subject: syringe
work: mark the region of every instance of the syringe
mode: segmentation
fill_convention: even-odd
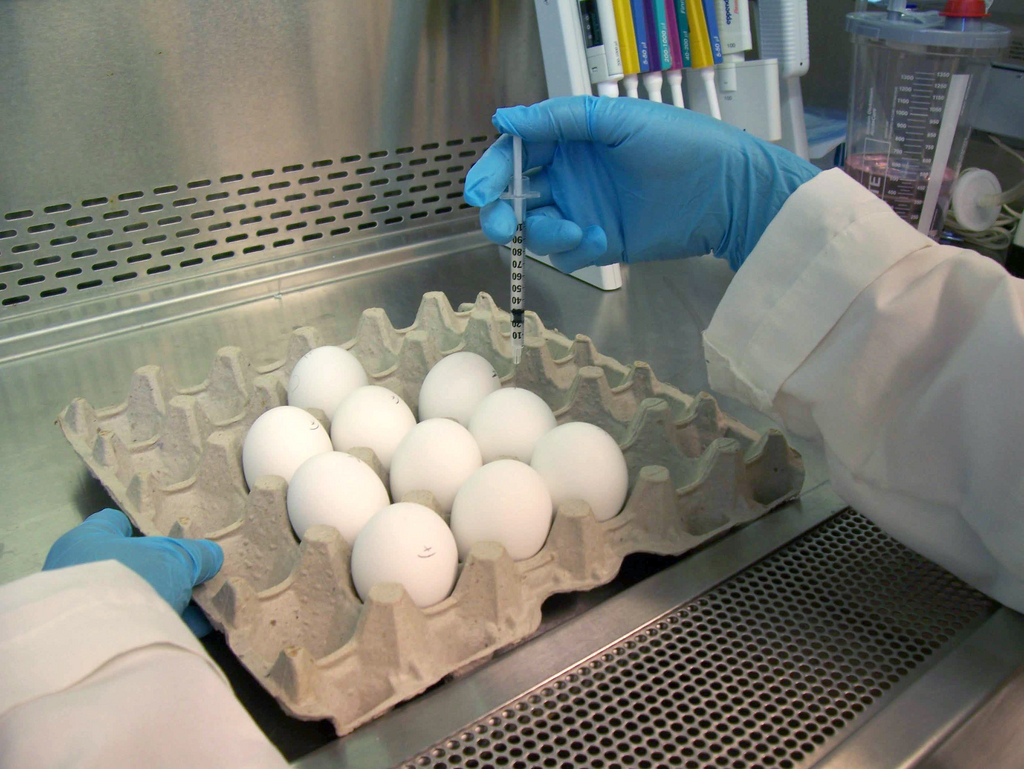
[[[501,197],[505,199],[511,199],[517,224],[515,233],[508,246],[511,253],[510,292],[511,326],[511,339],[513,362],[517,366],[521,359],[524,342],[524,270],[526,254],[524,239],[524,200],[538,195],[524,190],[522,138],[518,136],[513,136],[513,176],[510,188]]]

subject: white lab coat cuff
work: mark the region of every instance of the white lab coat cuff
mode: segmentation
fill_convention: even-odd
[[[79,682],[119,655],[154,644],[166,644],[200,656],[226,682],[223,675],[179,616],[142,577],[116,561],[104,561],[38,573],[4,586],[0,592],[0,655],[4,660],[5,679],[0,691],[0,715],[21,704],[62,690]]]
[[[741,400],[778,419],[773,404],[783,384],[830,331],[857,296],[879,276],[906,255],[933,242],[904,222],[892,223],[895,218],[891,208],[837,168],[820,174],[792,194],[735,276],[703,337],[711,387]],[[885,241],[879,241],[878,232],[885,232]]]

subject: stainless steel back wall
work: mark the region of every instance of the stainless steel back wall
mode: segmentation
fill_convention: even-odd
[[[0,0],[0,137],[0,319],[138,287],[232,267],[432,223],[438,219],[471,215],[460,207],[464,173],[494,134],[489,119],[495,107],[543,99],[545,91],[533,3],[490,0],[234,0],[228,3],[191,0]]]

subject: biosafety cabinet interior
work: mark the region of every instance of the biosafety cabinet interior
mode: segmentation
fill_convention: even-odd
[[[0,0],[0,416],[0,464],[4,469],[0,578],[8,582],[38,569],[52,540],[110,500],[53,422],[76,396],[104,409],[126,400],[133,370],[155,364],[180,388],[202,384],[221,348],[239,347],[258,369],[285,359],[296,328],[319,327],[340,341],[355,338],[362,311],[380,306],[398,329],[414,325],[424,293],[443,290],[454,309],[486,293],[507,307],[507,258],[484,240],[461,193],[467,171],[495,137],[490,117],[496,107],[541,100],[547,93],[533,3],[486,0],[251,2]],[[799,497],[676,558],[634,554],[610,585],[555,596],[545,603],[538,634],[471,669],[457,670],[426,692],[337,740],[330,725],[289,718],[236,661],[218,633],[205,642],[262,728],[288,757],[306,766],[891,766],[938,761],[965,740],[1010,740],[976,728],[1014,689],[1013,672],[1024,659],[1024,622],[878,531],[831,491],[820,448],[792,437],[806,474]],[[585,333],[598,351],[623,362],[648,361],[659,379],[694,397],[708,388],[700,337],[731,277],[726,264],[700,259],[629,267],[621,290],[604,293],[536,263],[527,265],[528,309],[567,339]],[[720,410],[760,435],[774,427],[768,418],[723,397]]]

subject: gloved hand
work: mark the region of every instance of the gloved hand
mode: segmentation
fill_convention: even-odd
[[[792,192],[819,172],[817,168],[795,155],[711,117],[672,106],[631,98],[560,97],[530,106],[499,109],[492,122],[501,133],[519,135],[524,139],[524,169],[540,168],[531,180],[531,189],[542,194],[529,202],[525,233],[525,247],[540,255],[549,255],[554,266],[567,272],[587,266],[701,255],[712,251],[737,270]],[[499,199],[513,173],[511,136],[502,136],[478,161],[467,175],[464,197],[469,204],[483,208],[479,217],[484,234],[495,243],[506,244],[517,226],[510,203]]]
[[[179,613],[184,613],[184,620],[200,638],[210,627],[198,608],[186,613],[193,587],[209,579],[217,573],[223,564],[223,553],[219,545],[209,540],[176,539],[168,537],[132,537],[132,527],[126,516],[119,511],[108,508],[89,516],[85,521],[59,538],[51,548],[44,563],[43,571],[103,560],[116,560],[138,573]]]

